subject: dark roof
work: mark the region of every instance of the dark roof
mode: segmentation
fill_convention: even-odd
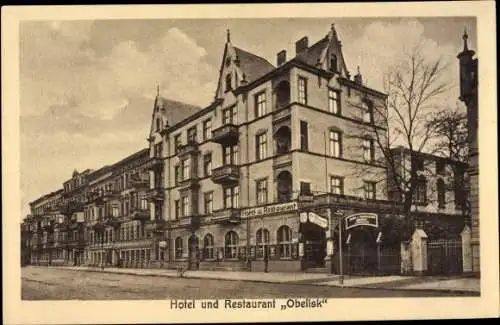
[[[249,82],[251,82],[257,79],[275,69],[275,68],[270,62],[265,59],[261,57],[241,49],[237,47],[234,47],[235,53],[239,60],[239,66],[245,75],[245,79]]]
[[[318,63],[322,53],[326,46],[328,46],[329,41],[328,36],[327,36],[301,52],[296,56],[296,59],[303,62],[308,64],[309,65],[316,67]]]
[[[199,107],[194,105],[188,104],[158,96],[156,99],[156,103],[155,107],[163,107],[165,110],[165,112],[169,125],[174,125],[178,123],[187,117],[202,109]]]

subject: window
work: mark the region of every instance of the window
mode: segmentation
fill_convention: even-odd
[[[300,121],[300,132],[301,146],[301,150],[304,151],[308,151],[308,123],[305,121]]]
[[[178,219],[180,216],[180,202],[179,200],[175,200],[174,203],[175,209],[174,213],[175,219]]]
[[[205,154],[203,157],[203,168],[204,176],[206,177],[211,175],[212,173],[212,155],[210,152],[209,154]]]
[[[256,160],[261,160],[266,158],[267,156],[267,135],[264,133],[256,136]]]
[[[438,208],[442,209],[445,208],[445,203],[446,205],[445,198],[445,184],[443,180],[444,179],[439,178],[437,181],[437,188],[438,204]]]
[[[331,176],[330,181],[330,189],[331,193],[339,195],[343,195],[344,190],[343,189],[343,178],[341,177],[335,176]]]
[[[227,108],[222,111],[223,125],[230,124],[237,124],[237,111],[236,106],[232,106],[234,107]]]
[[[212,214],[213,210],[213,192],[206,192],[208,193],[204,193],[204,213],[207,215]]]
[[[183,252],[183,241],[181,237],[177,237],[175,240],[175,258],[177,259],[182,258]]]
[[[189,206],[189,196],[187,195],[185,195],[181,198],[182,202],[182,216],[185,217],[190,215]]]
[[[190,160],[188,159],[186,159],[181,161],[182,169],[182,180],[186,180],[190,179],[191,176],[190,171]]]
[[[299,77],[298,80],[298,99],[299,103],[303,104],[307,104],[307,79],[303,78],[304,77]]]
[[[267,179],[262,179],[264,180],[259,180],[256,182],[257,192],[257,204],[267,204],[268,200],[267,181]]]
[[[224,208],[238,208],[239,200],[239,186],[235,186],[233,187],[228,187],[224,188]]]
[[[446,165],[444,160],[437,160],[436,163],[436,174],[440,175],[444,175],[445,173],[445,165]]]
[[[206,234],[204,238],[204,251],[203,255],[204,259],[213,259],[214,257],[214,239],[213,235],[209,234]]]
[[[181,178],[180,178],[181,176],[180,171],[180,167],[181,166],[177,165],[175,166],[174,167],[174,182],[175,186],[177,186]]]
[[[417,204],[426,204],[427,202],[427,182],[425,177],[421,175],[420,177],[419,175],[415,182],[415,186],[413,195],[414,201]]]
[[[270,238],[270,234],[268,230],[264,228],[260,228],[256,233],[256,246],[257,244],[256,251],[256,257],[259,258],[263,258],[264,256],[264,251],[267,247],[268,244],[269,246]]]
[[[154,156],[157,157],[161,158],[163,154],[163,143],[161,142],[154,145]]]
[[[362,104],[362,110],[363,118],[363,122],[368,123],[373,123],[373,105],[372,103],[367,101],[363,101]]]
[[[329,134],[330,151],[330,155],[334,157],[341,157],[342,155],[342,141],[341,132],[337,131],[330,131]]]
[[[181,146],[181,134],[179,134],[174,137],[174,150],[175,154],[177,154]]]
[[[300,182],[300,194],[311,194],[311,190],[310,183],[308,182]]]
[[[161,122],[160,118],[157,118],[156,121],[156,131],[159,131],[161,128]]]
[[[340,93],[339,91],[331,90],[330,88],[329,93],[329,99],[328,104],[329,112],[335,114],[340,114]]]
[[[266,100],[266,93],[264,92],[258,93],[260,94],[255,95],[255,115],[257,118],[262,116],[266,114],[267,113]]]
[[[232,90],[232,78],[231,73],[229,73],[226,75],[225,82],[225,92],[227,92],[231,90]]]
[[[330,58],[330,67],[331,71],[336,72],[338,71],[337,60],[337,56],[333,54],[332,54]]]
[[[281,226],[278,230],[277,235],[277,239],[279,250],[279,254],[280,258],[290,258],[291,256],[291,246],[292,230],[287,226]]]
[[[364,184],[364,193],[365,199],[372,200],[376,199],[376,184],[375,182],[365,181]]]
[[[230,146],[224,146],[223,149],[223,155],[224,153],[223,160],[223,164],[226,165],[237,165],[238,163],[238,158],[237,160],[238,154],[238,145],[234,145]]]
[[[423,171],[424,169],[424,161],[423,157],[413,156],[411,159],[411,169],[414,171]]]
[[[207,140],[211,138],[212,134],[211,127],[211,119],[208,119],[203,122],[203,140]]]
[[[225,258],[228,259],[236,259],[237,257],[238,241],[238,237],[237,233],[233,231],[229,231],[225,236]]]
[[[187,130],[187,142],[190,143],[196,143],[197,141],[197,128],[195,125]]]
[[[366,138],[368,139],[363,139],[363,157],[366,162],[372,162],[375,160],[374,151],[374,141],[371,139],[370,139]]]

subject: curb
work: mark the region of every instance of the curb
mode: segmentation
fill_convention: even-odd
[[[475,291],[448,289],[428,289],[424,288],[420,289],[418,288],[414,289],[402,288],[390,288],[367,286],[350,286],[328,285],[323,285],[319,283],[308,283],[300,282],[296,283],[292,282],[278,282],[266,280],[244,279],[235,279],[215,278],[195,276],[186,276],[180,277],[172,274],[141,274],[130,272],[115,272],[106,270],[86,269],[67,269],[63,267],[48,267],[50,268],[69,271],[77,271],[112,274],[119,274],[137,276],[162,277],[170,278],[199,279],[231,281],[239,281],[259,283],[284,284],[310,286],[318,286],[347,289],[350,288],[376,290],[399,291],[413,292],[418,291],[427,291],[449,293],[454,293],[463,295],[480,296],[480,291]]]

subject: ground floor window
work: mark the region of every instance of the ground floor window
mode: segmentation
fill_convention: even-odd
[[[256,233],[256,245],[257,243],[256,251],[256,257],[259,258],[263,258],[264,256],[264,252],[265,250],[269,244],[270,239],[270,235],[269,230],[268,230],[264,228],[260,228]]]
[[[175,250],[175,258],[177,259],[182,258],[183,252],[183,242],[181,237],[177,237],[175,240],[175,246],[174,244]]]
[[[214,239],[213,235],[209,234],[206,234],[204,238],[204,247],[203,258],[206,259],[213,259],[214,257]]]
[[[279,254],[280,258],[290,258],[291,256],[291,246],[292,230],[287,226],[281,226],[278,230],[277,235],[279,251]]]
[[[229,231],[225,236],[225,258],[229,259],[233,259],[237,258],[237,253],[238,246],[237,248],[238,242],[238,237],[237,233],[233,231]]]

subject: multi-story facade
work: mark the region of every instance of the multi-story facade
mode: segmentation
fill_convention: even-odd
[[[469,166],[468,173],[470,185],[470,211],[472,254],[473,261],[472,264],[472,271],[476,273],[480,272],[479,210],[479,176],[478,129],[478,59],[474,58],[475,52],[468,48],[468,36],[465,31],[463,36],[464,44],[463,51],[458,54],[460,73],[460,95],[459,99],[466,105],[467,109],[468,133],[469,157]]]
[[[401,186],[395,185],[396,178],[409,185],[413,174],[414,181],[410,212],[417,222],[417,226],[422,227],[430,239],[453,237],[459,236],[464,226],[466,211],[466,201],[465,172],[468,166],[464,163],[455,161],[442,157],[421,152],[412,152],[406,148],[400,146],[392,149],[391,155],[399,177],[392,177],[391,173],[388,173],[389,197],[392,201],[403,203],[404,199],[400,190]]]
[[[387,167],[376,141],[375,130],[384,131],[386,127],[374,107],[383,105],[387,95],[364,85],[360,72],[351,78],[344,60],[341,42],[333,25],[326,36],[309,47],[307,36],[297,41],[294,56],[288,60],[286,51],[279,51],[275,65],[232,44],[228,31],[214,101],[204,108],[182,106],[183,116],[171,116],[176,104],[156,94],[147,148],[117,163],[97,170],[74,174],[61,191],[63,225],[72,225],[70,246],[62,256],[73,264],[116,265],[147,267],[186,267],[192,269],[212,269],[221,268],[263,270],[266,265],[269,270],[294,271],[312,267],[337,266],[340,237],[344,231],[343,245],[363,246],[368,240],[370,247],[360,251],[375,252],[387,220],[401,210],[397,202],[388,201]],[[48,199],[39,199],[32,206],[32,214],[42,204]],[[394,263],[396,271],[400,269],[399,261]],[[24,223],[31,224],[29,217]]]

